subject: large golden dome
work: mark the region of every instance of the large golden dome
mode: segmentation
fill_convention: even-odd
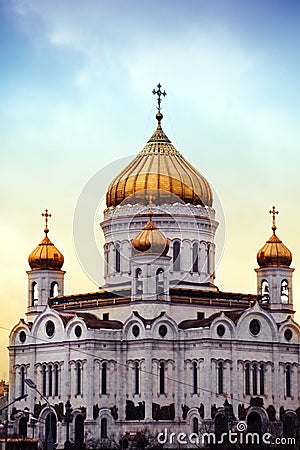
[[[33,251],[29,254],[28,261],[30,266],[32,270],[59,270],[63,265],[64,261],[64,257],[62,253],[57,249],[48,237],[49,230],[47,225],[48,221],[48,217],[51,217],[51,214],[48,214],[48,210],[46,209],[42,216],[46,216],[45,217],[46,222],[44,231],[45,233],[45,237]]]
[[[257,261],[260,267],[289,267],[292,261],[292,254],[289,250],[278,237],[275,232],[277,228],[275,224],[275,214],[279,214],[275,210],[275,206],[270,212],[273,216],[273,227],[272,225],[273,234],[259,251],[257,254]]]
[[[175,148],[162,129],[161,124],[162,115],[159,111],[157,115],[158,125],[156,130],[142,150],[124,170],[111,182],[107,191],[106,198],[107,207],[115,207],[125,201],[129,203],[147,203],[147,193],[151,192],[157,203],[175,203],[178,198],[184,202],[195,205],[212,206],[213,197],[211,188],[207,181]]]

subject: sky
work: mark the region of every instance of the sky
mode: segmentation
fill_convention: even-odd
[[[114,177],[122,165],[123,158],[131,158],[140,151],[155,129],[156,102],[151,92],[160,81],[167,94],[163,101],[163,128],[177,149],[209,180],[220,202],[219,217],[225,214],[226,245],[216,271],[216,284],[223,291],[256,293],[256,254],[271,234],[271,218],[268,211],[274,204],[280,212],[277,218],[278,235],[293,253],[295,308],[300,311],[300,255],[298,232],[300,224],[299,196],[300,136],[300,6],[299,0],[170,0],[160,1],[108,0],[0,0],[0,177],[1,213],[0,220],[1,260],[0,378],[8,378],[7,348],[9,331],[26,313],[28,255],[42,239],[44,223],[41,214],[47,207],[51,213],[49,237],[65,256],[65,294],[96,291],[98,287],[86,274],[77,258],[73,237],[74,213],[81,194],[92,180],[104,173]],[[98,197],[101,211],[106,187],[100,179]],[[101,262],[99,257],[99,286],[101,282]],[[99,227],[94,238],[101,241]]]

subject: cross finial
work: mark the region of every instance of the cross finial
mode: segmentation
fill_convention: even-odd
[[[45,213],[42,213],[42,216],[45,217],[45,227],[44,231],[47,236],[48,231],[49,233],[48,224],[48,218],[52,216],[50,215],[52,214],[48,213],[48,209],[45,209]]]
[[[156,115],[156,117],[160,125],[160,122],[163,117],[162,113],[161,112],[161,96],[165,96],[164,97],[168,94],[166,92],[161,90],[161,85],[160,82],[157,86],[158,90],[154,89],[152,91],[153,95],[157,95],[157,100],[158,104],[157,108],[158,112]]]
[[[279,214],[278,210],[277,212],[275,206],[273,206],[271,210],[269,212],[272,216],[272,223],[273,221],[272,229],[274,234],[275,232],[276,228],[277,229],[275,221],[276,214]]]

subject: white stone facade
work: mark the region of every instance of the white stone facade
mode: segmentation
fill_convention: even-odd
[[[28,397],[11,407],[10,434],[18,433],[23,413],[25,406],[36,420],[35,434],[43,444],[49,427],[49,403],[54,436],[59,448],[64,448],[67,428],[64,405],[68,398],[72,406],[70,425],[70,439],[79,449],[83,442],[88,446],[97,441],[99,446],[105,447],[128,438],[130,446],[144,432],[154,437],[163,430],[188,433],[214,429],[216,416],[224,413],[224,399],[229,401],[231,423],[241,420],[260,422],[261,429],[269,429],[285,435],[291,434],[291,421],[296,426],[299,416],[300,374],[299,366],[300,330],[294,319],[291,268],[271,266],[256,268],[258,284],[257,295],[221,292],[215,284],[215,234],[218,226],[213,208],[175,202],[174,204],[153,205],[153,222],[169,241],[170,247],[167,256],[133,253],[131,241],[148,221],[148,206],[128,204],[106,209],[101,225],[105,240],[105,285],[99,292],[64,296],[63,285],[65,271],[58,269],[36,269],[28,271],[28,287],[27,320],[21,319],[11,332],[9,348],[10,362],[10,400],[27,393]],[[33,380],[43,397],[24,383],[28,378]],[[30,420],[27,424],[28,436],[34,431]]]

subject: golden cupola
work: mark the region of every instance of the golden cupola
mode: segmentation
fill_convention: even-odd
[[[164,235],[156,226],[152,220],[153,213],[150,206],[149,219],[147,223],[138,234],[132,241],[132,246],[136,255],[152,254],[155,255],[166,256],[168,252],[169,248],[169,241]]]
[[[45,235],[44,239],[40,243],[29,255],[28,260],[30,266],[32,270],[59,270],[62,268],[64,261],[64,257],[62,253],[57,249],[48,237],[49,230],[47,224],[48,226],[48,217],[51,217],[51,214],[49,214],[47,208],[41,216],[45,217],[45,230],[44,228]]]
[[[159,83],[157,92],[154,89],[153,93],[158,95],[158,110],[156,117],[158,124],[154,133],[140,152],[109,185],[106,196],[107,207],[115,207],[123,203],[146,203],[146,198],[149,192],[153,194],[157,204],[183,202],[195,205],[212,206],[213,198],[212,191],[208,182],[175,148],[161,127],[161,121],[163,117],[160,106],[161,96],[167,94],[161,91],[161,86]]]
[[[269,212],[273,217],[273,227],[272,225],[273,234],[259,251],[257,254],[257,261],[260,267],[289,267],[292,261],[292,254],[290,251],[277,236],[275,232],[277,228],[275,222],[275,215],[279,213],[276,211],[274,206]]]

